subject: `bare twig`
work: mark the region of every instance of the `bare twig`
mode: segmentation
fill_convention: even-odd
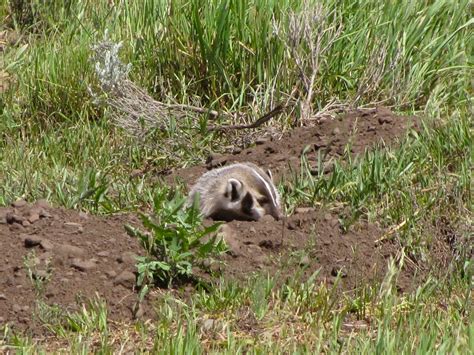
[[[286,107],[280,104],[275,108],[258,119],[258,120],[251,124],[243,125],[232,125],[218,126],[214,126],[208,127],[209,131],[221,131],[230,130],[251,129],[256,128],[262,125],[270,120],[270,119],[284,111]]]

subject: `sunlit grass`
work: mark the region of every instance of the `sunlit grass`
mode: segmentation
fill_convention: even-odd
[[[208,153],[221,149],[222,141],[184,121],[185,131],[192,144],[179,146],[172,156],[162,156],[155,147],[162,143],[159,133],[139,142],[111,124],[106,107],[96,106],[87,88],[96,84],[90,48],[108,30],[114,41],[123,41],[122,61],[132,64],[131,79],[160,101],[188,104],[229,112],[246,112],[252,117],[267,111],[279,101],[306,95],[296,61],[287,45],[290,15],[305,11],[304,2],[263,0],[206,2],[176,0],[43,2],[31,0],[35,10],[30,18],[14,17],[10,10],[11,0],[0,4],[0,18],[8,18],[2,29],[21,33],[21,41],[2,52],[4,68],[14,80],[0,99],[0,205],[7,205],[19,197],[29,199],[48,198],[54,205],[100,213],[144,210],[151,204],[155,191],[161,188],[160,172],[174,166],[188,166],[202,161]],[[304,169],[280,185],[288,212],[301,205],[327,204],[342,209],[341,217],[345,229],[360,218],[379,223],[386,231],[382,238],[396,240],[408,259],[428,263],[426,250],[433,236],[424,229],[442,219],[448,220],[459,236],[469,242],[472,219],[472,25],[472,4],[468,1],[386,1],[327,0],[306,2],[310,8],[320,2],[327,18],[325,32],[342,25],[341,33],[318,59],[319,65],[314,81],[312,106],[315,112],[335,102],[345,107],[391,105],[396,110],[424,116],[426,127],[419,133],[412,132],[398,147],[377,149],[336,164],[332,174],[314,177]],[[221,279],[210,292],[198,290],[187,301],[175,293],[163,292],[157,303],[158,321],[119,325],[109,319],[106,305],[98,300],[75,313],[37,303],[42,321],[52,338],[34,339],[5,327],[0,335],[0,350],[30,353],[61,350],[68,353],[149,351],[155,353],[255,352],[259,353],[328,352],[361,353],[467,353],[474,348],[472,309],[472,264],[462,243],[456,251],[456,263],[450,280],[430,279],[411,294],[400,295],[393,289],[397,271],[393,264],[383,285],[369,286],[355,294],[338,294],[330,287],[295,278],[282,286],[268,275],[258,275],[243,284]],[[297,109],[289,115],[282,115],[277,123],[285,126],[301,113]],[[308,43],[297,43],[297,50],[308,60]],[[165,132],[179,142],[179,132]]]

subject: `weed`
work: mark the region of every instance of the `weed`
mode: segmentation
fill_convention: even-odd
[[[221,224],[215,223],[208,227],[203,227],[197,198],[192,206],[185,206],[186,198],[177,193],[168,201],[169,192],[164,189],[155,194],[153,202],[154,216],[140,214],[140,218],[148,233],[139,230],[128,225],[125,228],[130,235],[138,238],[147,252],[147,256],[139,257],[137,266],[139,275],[137,282],[138,286],[146,288],[148,284],[158,281],[170,286],[176,278],[188,277],[192,276],[194,266],[201,263],[205,259],[223,253],[226,249],[223,240],[217,240],[215,234]]]
[[[35,291],[36,297],[41,298],[44,296],[44,293],[51,278],[52,274],[51,259],[46,260],[44,267],[39,267],[40,263],[39,259],[36,256],[34,250],[28,253],[24,258],[24,264],[26,271],[28,277],[32,283]]]

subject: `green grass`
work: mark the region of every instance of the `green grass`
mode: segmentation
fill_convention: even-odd
[[[45,324],[55,336],[46,342],[16,335],[7,328],[0,342],[8,350],[47,352],[60,349],[76,353],[91,352],[108,353],[126,349],[143,352],[160,353],[214,353],[311,352],[378,353],[469,353],[473,349],[472,296],[469,286],[471,274],[463,278],[457,276],[443,282],[432,279],[421,285],[412,294],[400,296],[395,290],[394,281],[399,273],[393,264],[383,283],[378,286],[368,286],[357,296],[339,294],[332,289],[296,279],[279,286],[270,278],[255,278],[239,285],[223,281],[213,293],[198,291],[186,303],[177,296],[162,294],[156,305],[160,319],[153,323],[119,324],[108,320],[106,303],[92,301],[77,313],[61,312],[59,320],[52,315]]]
[[[108,319],[107,307],[100,299],[76,314],[37,303],[40,320],[51,332],[52,338],[35,340],[6,328],[0,338],[0,348],[28,353],[57,350],[77,353],[137,350],[166,353],[189,352],[251,352],[440,353],[468,353],[474,349],[474,334],[471,298],[472,264],[469,260],[472,234],[472,127],[473,23],[471,2],[441,0],[427,1],[389,1],[325,0],[320,2],[328,21],[316,21],[325,34],[342,24],[341,33],[320,57],[311,105],[317,111],[337,102],[344,107],[390,105],[400,112],[423,116],[426,127],[418,134],[412,132],[397,148],[381,148],[337,165],[331,175],[313,177],[304,169],[280,185],[288,212],[299,206],[324,204],[340,209],[345,228],[361,218],[381,224],[411,260],[430,264],[428,249],[434,237],[429,228],[447,220],[460,241],[451,280],[432,278],[411,294],[399,295],[393,290],[394,266],[383,285],[371,285],[355,294],[341,294],[321,285],[296,279],[283,285],[263,274],[240,285],[228,280],[217,281],[213,292],[197,291],[188,301],[165,292],[157,305],[158,322],[118,325]],[[89,47],[102,38],[106,28],[115,42],[123,41],[122,61],[133,65],[130,78],[160,101],[195,105],[226,112],[244,112],[248,121],[263,113],[293,93],[294,97],[306,98],[296,63],[285,39],[291,16],[303,12],[303,2],[262,0],[207,2],[174,0],[167,2],[154,0],[109,2],[84,0],[57,2],[27,1],[34,6],[30,17],[12,16],[9,6],[16,1],[0,2],[0,17],[9,17],[3,28],[21,32],[20,43],[6,48],[1,68],[14,78],[0,98],[0,207],[21,197],[31,200],[46,198],[55,205],[103,214],[121,211],[143,211],[153,206],[153,198],[164,186],[156,175],[172,166],[183,167],[201,162],[211,152],[218,152],[229,142],[203,129],[209,117],[197,123],[191,118],[178,122],[182,127],[138,141],[112,124],[108,108],[95,105],[87,87],[98,88]],[[300,113],[297,109],[272,121],[277,127],[287,127]],[[176,142],[171,155],[163,155],[159,148],[165,138]],[[309,47],[307,41],[296,44],[296,50],[308,64]],[[329,37],[323,34],[321,46],[326,46]]]
[[[468,117],[454,117],[441,127],[433,128],[426,127],[419,133],[412,131],[397,149],[388,148],[366,152],[363,156],[354,159],[348,154],[346,164],[336,162],[334,170],[327,178],[322,175],[312,176],[305,157],[302,157],[304,169],[284,184],[284,192],[289,210],[298,205],[335,204],[349,207],[349,213],[341,214],[346,229],[362,216],[371,221],[381,221],[384,226],[401,226],[397,229],[398,239],[412,254],[422,253],[429,245],[429,239],[425,232],[426,224],[431,224],[440,218],[445,218],[453,224],[462,224],[466,232],[473,216],[466,213],[466,208],[472,208],[472,168],[473,146],[472,127]]]

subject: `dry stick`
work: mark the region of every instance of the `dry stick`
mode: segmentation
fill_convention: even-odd
[[[162,105],[168,108],[175,109],[182,109],[192,111],[203,114],[208,114],[214,118],[214,119],[219,117],[220,116],[225,116],[232,117],[230,114],[207,109],[189,105],[181,104],[165,104],[163,103]]]
[[[283,245],[284,238],[285,234],[285,230],[287,217],[286,215],[282,217],[282,225],[281,238],[279,247],[282,247]]]
[[[210,131],[223,131],[232,129],[236,130],[245,129],[249,129],[256,128],[260,126],[270,120],[270,119],[284,111],[285,108],[286,110],[286,106],[280,104],[271,111],[259,118],[258,120],[251,124],[245,125],[237,125],[215,126],[211,126],[207,129]]]

